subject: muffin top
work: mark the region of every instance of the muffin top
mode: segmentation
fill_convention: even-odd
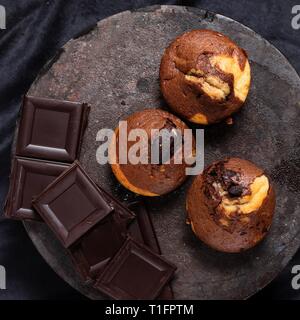
[[[127,130],[128,134],[136,129],[143,129],[149,139],[146,145],[140,147],[148,149],[148,158],[142,163],[130,163],[124,164],[120,163],[120,159],[119,154],[120,150],[127,153],[136,143],[135,138],[128,142],[126,146],[120,142],[119,129],[116,129],[116,140],[113,144],[116,148],[116,161],[110,161],[117,163],[112,165],[112,169],[119,182],[133,192],[147,196],[156,196],[168,193],[176,188],[185,180],[186,176],[185,170],[188,165],[183,158],[181,164],[174,161],[176,153],[183,154],[182,149],[184,146],[183,142],[178,148],[174,143],[174,140],[171,135],[169,155],[165,158],[163,153],[159,151],[156,164],[152,162],[151,155],[152,145],[157,144],[161,148],[161,143],[159,133],[163,130],[173,133],[180,132],[183,138],[185,128],[188,129],[185,123],[175,116],[162,110],[154,109],[147,109],[140,112],[136,112],[126,119],[127,123]],[[153,131],[155,129],[158,131]]]
[[[160,74],[161,88],[164,96],[171,108],[176,112],[190,121],[202,124],[208,124],[221,121],[229,116],[240,108],[246,99],[250,86],[251,74],[246,52],[240,48],[229,38],[217,32],[210,30],[193,30],[182,35],[175,39],[166,50],[161,61]]]
[[[250,248],[259,242],[266,234],[271,224],[275,203],[275,194],[268,177],[265,175],[264,171],[252,163],[246,160],[237,158],[231,158],[216,162],[206,168],[202,174],[196,178],[188,193],[187,200],[187,209],[189,222],[194,232],[199,238],[212,247],[218,250],[228,252],[238,252]]]

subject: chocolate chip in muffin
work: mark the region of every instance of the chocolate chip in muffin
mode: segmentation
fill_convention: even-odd
[[[243,187],[240,185],[231,185],[233,186],[229,187],[228,192],[231,197],[240,197],[242,195],[243,191]]]
[[[167,119],[164,125],[160,130],[160,132],[163,130],[167,130],[168,132],[173,134],[170,137],[170,150],[163,150],[163,137],[161,134],[155,138],[151,141],[150,152],[150,159],[151,157],[151,152],[154,150],[159,152],[158,157],[159,159],[158,164],[161,165],[165,163],[170,161],[170,159],[172,159],[174,155],[177,150],[175,150],[175,141],[178,137],[178,133],[176,124],[169,119]]]
[[[224,163],[221,167],[221,180],[225,189],[229,189],[232,185],[236,185],[239,184],[240,179],[240,175],[238,172],[231,170],[226,170],[224,167]]]

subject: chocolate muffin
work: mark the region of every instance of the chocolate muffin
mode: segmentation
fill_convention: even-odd
[[[266,175],[263,170],[259,168],[249,161],[237,158],[231,158],[214,163],[204,170],[202,174],[197,176],[188,192],[186,205],[188,216],[187,222],[190,224],[193,231],[201,240],[214,249],[225,252],[239,252],[253,247],[263,239],[270,227],[275,206],[275,193],[269,179]]]
[[[186,178],[186,168],[190,165],[187,160],[192,161],[194,152],[195,142],[193,137],[191,152],[189,157],[181,157],[181,164],[174,158],[181,154],[184,155],[184,140],[183,138],[184,130],[188,128],[185,123],[175,116],[167,112],[156,109],[150,109],[135,113],[126,119],[128,138],[133,129],[143,129],[146,134],[146,144],[141,148],[147,149],[147,158],[134,164],[130,161],[125,165],[120,159],[120,145],[123,153],[126,152],[128,159],[129,151],[137,141],[128,141],[127,146],[122,142],[120,142],[120,131],[119,126],[115,131],[115,138],[112,142],[109,149],[109,154],[112,170],[119,182],[125,187],[135,193],[146,196],[159,196],[170,192],[180,186]],[[170,134],[169,145],[167,157],[165,157],[166,153],[162,151],[162,132],[166,132]],[[150,153],[154,151],[153,145],[156,145],[157,154],[155,163],[150,159],[154,159]],[[180,146],[176,141],[180,140]],[[152,131],[157,128],[157,132]],[[137,152],[139,156],[141,152]]]
[[[249,91],[251,79],[250,65],[248,61],[246,52],[240,48],[230,39],[220,33],[210,30],[194,30],[183,34],[174,40],[165,51],[161,61],[160,72],[160,82],[163,95],[172,110],[182,117],[192,122],[205,125],[219,122],[228,117],[239,110],[245,101]]]

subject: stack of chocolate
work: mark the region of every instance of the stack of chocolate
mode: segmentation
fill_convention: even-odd
[[[40,193],[72,163],[79,156],[81,143],[87,122],[89,111],[89,105],[62,101],[29,97],[25,97],[23,101],[22,111],[19,125],[19,129],[14,159],[12,165],[10,189],[6,204],[6,214],[9,218],[21,220],[22,219],[41,220],[32,208],[31,204],[32,198]]]
[[[177,268],[161,257],[158,242],[149,215],[139,202],[131,203],[128,208],[114,198],[93,182],[77,160],[89,109],[87,105],[54,100],[25,97],[16,148],[16,155],[12,169],[10,189],[6,204],[5,212],[8,217],[16,219],[32,219],[45,221],[71,256],[75,267],[85,281],[113,299],[172,299],[172,290],[168,284]]]

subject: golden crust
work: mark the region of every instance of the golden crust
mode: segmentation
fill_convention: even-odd
[[[137,187],[132,184],[123,173],[121,169],[119,163],[118,165],[115,153],[111,150],[116,150],[116,141],[115,137],[114,137],[109,148],[109,156],[111,164],[111,167],[114,174],[117,179],[124,187],[133,192],[140,195],[152,197],[159,196],[159,195]],[[120,128],[116,128],[115,130],[115,134],[117,137]]]

